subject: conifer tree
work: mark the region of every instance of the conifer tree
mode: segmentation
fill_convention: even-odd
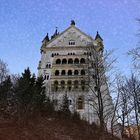
[[[43,85],[43,80],[44,82],[43,77],[38,77],[35,83],[34,87],[34,91],[32,101],[32,106],[33,112],[37,112],[35,113],[39,112],[38,113],[44,109],[45,105],[46,96],[45,93],[45,87]]]
[[[12,84],[10,76],[9,76],[1,83],[0,84],[0,111],[3,115],[3,113],[6,114],[8,110],[7,110],[9,105],[10,97],[12,93]]]
[[[28,117],[30,113],[31,109],[31,104],[34,91],[35,76],[33,74],[32,76],[29,68],[28,68],[24,70],[24,74],[23,72],[22,75],[18,80],[17,87],[15,89],[15,94],[17,95],[15,95],[17,103],[17,107],[18,117],[20,119],[26,119],[26,117]]]
[[[70,113],[69,106],[69,102],[67,94],[66,93],[63,97],[62,103],[61,110],[63,113],[68,114]]]

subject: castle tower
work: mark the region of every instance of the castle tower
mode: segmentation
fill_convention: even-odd
[[[90,76],[88,72],[90,66],[88,61],[90,57],[91,53],[89,46],[94,48],[99,54],[103,54],[103,40],[97,31],[95,39],[81,31],[81,30],[77,28],[74,21],[72,21],[69,27],[61,33],[58,33],[57,28],[53,36],[49,39],[48,33],[42,42],[41,51],[41,60],[38,67],[38,76],[43,76],[45,80],[46,92],[47,96],[51,97],[51,100],[55,100],[57,108],[59,110],[59,106],[62,102],[63,96],[67,94],[69,101],[69,107],[72,112],[76,111],[80,113],[81,118],[85,119],[91,123],[94,122],[99,123],[99,119],[96,113],[93,102],[94,99],[97,100],[90,89],[89,86],[90,84],[96,92],[96,87],[94,87],[94,82],[90,83],[91,74]],[[114,107],[113,106],[112,101],[108,91],[106,91],[105,95],[107,100],[106,101],[107,108],[104,110],[108,110]],[[105,84],[102,88],[107,87]]]

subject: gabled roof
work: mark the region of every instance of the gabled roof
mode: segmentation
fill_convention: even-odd
[[[73,28],[75,29],[82,34],[91,40],[93,40],[93,38],[89,35],[87,35],[87,34],[83,32],[74,25],[72,23],[72,25],[59,34],[52,39],[46,44],[48,45],[49,44],[62,35],[70,29]]]

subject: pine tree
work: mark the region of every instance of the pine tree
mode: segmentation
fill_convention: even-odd
[[[10,98],[12,94],[12,84],[10,76],[6,76],[8,77],[4,80],[6,81],[3,81],[0,85],[0,112],[4,115],[5,113],[6,115],[8,110],[10,103],[9,105]]]
[[[66,93],[63,97],[62,103],[61,110],[63,113],[68,114],[70,113],[69,106],[69,102],[67,94]]]
[[[22,120],[20,119],[27,119],[27,118],[31,113],[31,104],[34,91],[35,77],[35,75],[32,75],[29,68],[28,68],[23,71],[25,72],[21,74],[23,75],[18,79],[17,86],[15,89],[15,96],[17,103],[17,105],[18,119]]]
[[[43,85],[43,80],[44,82],[43,77],[38,77],[35,83],[34,87],[34,91],[32,101],[32,106],[33,112],[39,113],[44,109],[45,105],[46,96],[45,93],[45,87]]]

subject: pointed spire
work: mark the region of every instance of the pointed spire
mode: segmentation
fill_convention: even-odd
[[[55,32],[51,37],[51,39],[52,39],[58,35],[59,33],[57,29],[59,28],[57,26]]]
[[[75,21],[73,20],[71,20],[71,25],[74,25],[75,27]]]
[[[49,41],[49,37],[48,32],[46,36],[44,39],[45,40],[48,42]]]
[[[97,33],[95,39],[96,41],[96,39],[100,39],[102,42],[103,40],[99,34],[97,30]]]
[[[57,29],[59,28],[57,26],[54,34],[55,34],[55,37],[58,33]]]

